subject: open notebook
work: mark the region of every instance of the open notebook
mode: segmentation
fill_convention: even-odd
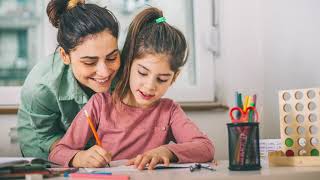
[[[66,172],[70,173],[78,170],[78,168],[48,168],[48,165],[52,166],[50,165],[54,164],[46,160],[38,158],[34,158],[14,157],[0,157],[0,179],[16,179],[25,178],[25,175],[28,174],[32,173],[41,174],[45,177],[49,177],[58,176]]]
[[[9,167],[18,165],[29,164],[44,164],[42,165],[48,164],[52,164],[48,161],[43,159],[38,158],[34,158],[14,157],[0,157],[0,168]]]
[[[119,160],[117,161],[113,161],[110,163],[110,167],[100,168],[84,168],[83,171],[86,172],[90,173],[99,171],[118,172],[125,172],[136,171],[140,171],[132,166],[126,166],[126,162],[129,160]],[[164,166],[163,164],[159,164],[154,168],[157,169],[180,169],[184,168],[189,169],[191,165],[192,166],[193,166],[197,163],[183,163],[185,164],[170,163],[170,165],[168,166]],[[201,164],[204,166],[210,166],[208,165],[210,164],[206,163]]]

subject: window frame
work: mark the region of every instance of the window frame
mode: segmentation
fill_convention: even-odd
[[[182,103],[186,103],[190,102],[194,103],[211,102],[215,102],[215,85],[214,62],[214,53],[210,49],[212,33],[213,24],[215,20],[213,16],[214,6],[215,1],[209,0],[200,0],[202,1],[193,0],[193,4],[192,8],[193,12],[194,43],[193,48],[195,49],[194,54],[195,52],[196,80],[197,84],[194,86],[191,85],[187,86],[174,86],[174,84],[165,96],[173,99],[178,102]]]

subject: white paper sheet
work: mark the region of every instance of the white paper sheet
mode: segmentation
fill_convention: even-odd
[[[126,166],[126,164],[128,160],[120,160],[116,161],[112,161],[110,164],[111,167],[99,168],[83,168],[83,171],[86,172],[92,173],[93,172],[125,172],[140,171],[137,169],[133,167],[135,166]],[[158,164],[155,168],[155,169],[174,168],[184,168],[189,169],[189,167],[195,165],[195,163],[184,163],[186,164],[169,163],[171,164],[167,167],[166,167],[162,164]],[[208,166],[208,164],[204,164],[202,165]]]

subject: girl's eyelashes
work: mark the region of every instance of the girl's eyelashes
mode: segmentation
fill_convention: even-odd
[[[159,81],[157,82],[164,83],[168,81],[168,79],[164,79],[158,78],[157,80]]]
[[[160,83],[164,83],[168,81],[168,79],[165,79],[157,78],[157,81]],[[146,76],[149,74],[145,73],[144,73],[140,71],[137,72],[142,76]]]
[[[143,76],[147,76],[147,73],[145,73],[138,71],[139,74]]]

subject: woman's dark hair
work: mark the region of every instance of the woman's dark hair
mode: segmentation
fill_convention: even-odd
[[[163,17],[162,11],[153,7],[145,9],[136,16],[130,25],[128,32],[121,55],[121,65],[120,69],[122,70],[121,77],[119,80],[115,89],[114,98],[114,102],[119,99],[122,100],[125,96],[130,88],[129,82],[130,76],[130,70],[134,59],[141,58],[148,54],[157,54],[166,55],[169,59],[170,67],[176,74],[179,70],[186,62],[188,54],[187,43],[183,33],[174,27],[165,22],[156,22],[157,19]]]
[[[82,43],[85,37],[107,30],[116,38],[118,38],[119,28],[119,24],[112,12],[107,9],[94,4],[85,4],[83,0],[51,0],[47,7],[47,14],[51,23],[54,27],[58,28],[58,32],[57,39],[59,46],[63,48],[66,53],[70,53],[71,50]]]

